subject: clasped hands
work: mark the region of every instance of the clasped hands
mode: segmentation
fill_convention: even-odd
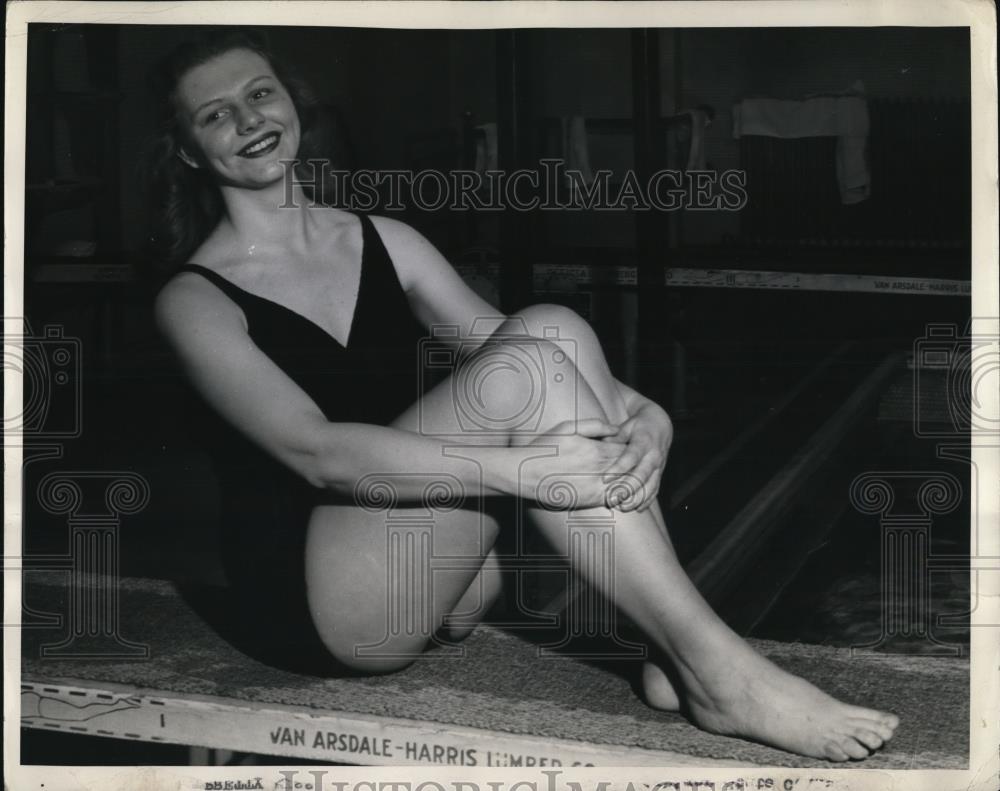
[[[583,507],[605,506],[624,512],[646,510],[656,499],[673,436],[673,426],[667,413],[653,402],[647,402],[624,422],[618,425],[597,419],[587,419],[563,423],[538,437],[531,445],[558,445],[561,472],[571,476],[582,473],[590,480],[587,484],[576,485],[578,506]]]

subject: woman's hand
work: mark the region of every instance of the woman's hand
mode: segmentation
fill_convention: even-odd
[[[634,494],[612,505],[623,511],[644,510],[653,502],[657,496],[673,436],[673,427],[667,412],[650,400],[622,425],[616,435],[607,437],[606,441],[618,446],[624,444],[626,448],[605,473],[607,482],[614,480],[627,473],[638,482]]]
[[[597,418],[575,421],[567,421],[534,438],[527,447],[555,447],[558,455],[528,461],[520,465],[518,491],[520,496],[530,499],[551,510],[567,510],[610,506],[612,498],[621,490],[623,481],[620,476],[607,477],[607,473],[612,464],[626,452],[626,446],[615,440],[621,428]]]

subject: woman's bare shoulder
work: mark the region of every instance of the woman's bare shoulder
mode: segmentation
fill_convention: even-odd
[[[219,322],[233,326],[246,326],[242,312],[219,287],[197,271],[185,270],[177,271],[161,288],[154,299],[154,314],[158,326],[164,331],[189,330]],[[225,270],[229,263],[217,248],[201,245],[190,258],[188,262],[219,274]]]

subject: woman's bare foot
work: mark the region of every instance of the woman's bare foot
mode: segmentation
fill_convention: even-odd
[[[837,761],[866,758],[892,737],[899,720],[895,715],[844,703],[823,692],[805,680],[784,671],[743,644],[743,650],[731,654],[724,666],[705,673],[680,672],[685,677],[684,710],[697,725],[711,732],[745,738],[807,756]]]
[[[643,661],[641,680],[643,699],[650,707],[667,711],[678,711],[680,707],[680,701],[674,686],[661,666],[649,660]]]

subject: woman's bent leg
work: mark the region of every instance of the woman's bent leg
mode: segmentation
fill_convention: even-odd
[[[341,663],[365,672],[387,672],[404,667],[420,654],[436,632],[458,639],[472,629],[477,615],[481,618],[498,591],[498,573],[490,563],[484,567],[499,529],[484,503],[467,501],[461,509],[429,512],[422,506],[404,506],[374,513],[349,503],[318,506],[313,512],[307,537],[306,576],[311,612],[322,640]],[[475,445],[509,445],[511,440],[508,416],[519,412],[526,403],[539,407],[526,415],[532,427],[514,425],[513,432],[530,438],[565,420],[605,416],[599,401],[571,363],[564,363],[559,372],[564,376],[538,381],[538,366],[561,350],[550,341],[527,339],[521,360],[527,366],[511,368],[504,348],[483,349],[479,356],[484,365],[467,364],[434,388],[392,423],[393,427],[415,432],[447,435],[453,443],[470,445],[469,464],[474,465]],[[454,393],[476,386],[470,379],[485,372],[490,381],[483,400],[462,411]],[[510,322],[501,331],[517,331],[518,322]],[[433,478],[433,468],[412,473]],[[424,566],[433,556],[435,571],[431,574]],[[535,401],[540,386],[545,398]]]
[[[434,511],[421,506],[396,508],[376,513],[350,504],[317,506],[310,519],[306,547],[306,582],[311,614],[321,640],[341,664],[365,673],[393,672],[413,662],[439,633],[450,643],[464,636],[462,627],[445,624],[446,616],[456,610],[468,620],[484,615],[497,591],[490,553],[498,528],[495,520],[471,505],[449,511]]]
[[[657,511],[621,512],[600,508],[575,512],[577,529],[586,532],[587,517],[594,517],[595,531],[614,523],[611,569],[597,569],[585,562],[576,570],[613,601],[647,634],[652,647],[676,669],[686,709],[695,722],[713,732],[742,736],[807,755],[838,760],[864,757],[890,737],[897,721],[892,715],[840,703],[801,679],[785,673],[759,655],[725,625],[707,605],[680,566]],[[356,660],[358,645],[388,647],[384,657],[359,662],[367,670],[394,669],[405,664],[400,648],[420,649],[462,598],[479,567],[459,573],[449,584],[436,588],[394,620],[385,605],[400,570],[387,560],[386,519],[348,507],[329,523],[310,530],[310,597],[316,603],[319,631],[340,659],[347,651]],[[565,361],[560,359],[558,370],[549,370],[548,361],[557,359],[552,342],[538,341],[539,359],[545,361],[545,400],[537,433],[568,419],[608,417],[595,392],[610,393],[614,385],[593,362],[599,355],[590,347],[580,359],[577,379],[567,382]],[[433,545],[449,556],[467,553],[472,563],[486,557],[496,533],[495,522],[485,529],[474,505],[455,518],[456,512],[433,522]],[[523,377],[501,366],[482,406],[506,417],[513,405],[524,404]],[[425,395],[415,410],[445,428],[457,420],[451,379]],[[567,513],[532,507],[532,519],[545,536],[567,555]],[[533,433],[514,431],[507,436],[478,434],[472,440],[527,445],[535,438]],[[413,425],[415,414],[402,415],[400,425]],[[594,382],[585,379],[585,368]]]

